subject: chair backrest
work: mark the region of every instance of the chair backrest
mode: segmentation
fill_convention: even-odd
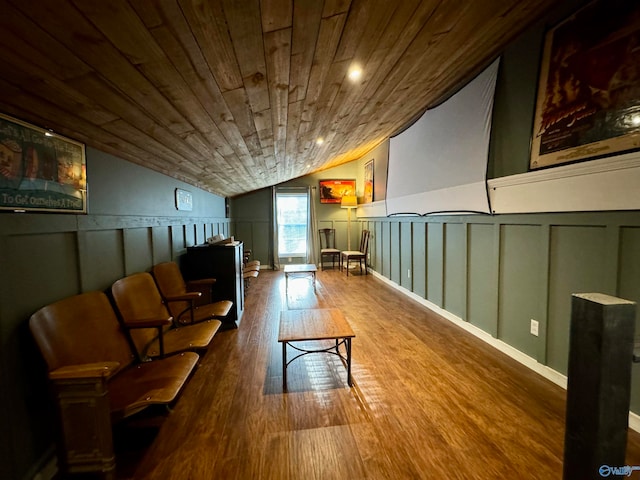
[[[321,249],[330,248],[335,248],[335,229],[331,228],[325,228],[319,229],[320,247]]]
[[[111,304],[104,293],[95,291],[76,295],[45,306],[32,315],[29,321],[29,328],[46,362],[50,372],[66,366],[105,362],[119,362],[121,369],[134,362],[135,358],[127,338],[122,329]]]
[[[359,251],[366,255],[367,255],[369,242],[370,232],[369,230],[363,230],[361,236],[360,246]]]
[[[170,316],[154,280],[150,273],[143,272],[130,275],[120,279],[113,284],[111,290],[117,308],[123,322],[127,324],[135,324],[136,320],[162,319],[169,318]],[[130,329],[131,337],[139,354],[143,354],[149,344],[156,338],[158,331],[154,328]],[[164,330],[172,327],[168,326]]]
[[[166,298],[183,295],[187,292],[187,287],[179,267],[176,262],[166,262],[155,265],[152,269],[152,273],[162,297]],[[190,303],[186,301],[175,301],[173,302],[167,302],[166,305],[172,316],[177,318],[181,312],[190,307]]]
[[[152,271],[153,276],[162,295],[167,296],[172,296],[184,294],[187,290],[182,274],[176,262],[165,262],[153,266]]]

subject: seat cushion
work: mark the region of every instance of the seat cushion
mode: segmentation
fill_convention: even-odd
[[[199,356],[193,352],[187,352],[158,361],[146,362],[131,367],[122,371],[109,382],[109,398],[112,415],[117,418],[123,418],[133,414],[152,404],[168,404],[175,399],[198,362]]]
[[[200,323],[195,323],[184,327],[174,328],[164,332],[164,346],[165,354],[169,355],[173,353],[189,350],[203,349],[207,348],[221,325],[220,320],[211,320]],[[150,357],[156,357],[160,355],[159,340],[157,337],[148,345],[145,354]]]
[[[194,311],[194,321],[197,322],[214,318],[215,317],[223,317],[227,315],[233,306],[233,302],[226,300],[222,300],[212,303],[203,305],[195,308]],[[188,312],[182,317],[189,317]]]

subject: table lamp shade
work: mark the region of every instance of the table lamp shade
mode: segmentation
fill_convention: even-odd
[[[341,199],[341,208],[353,208],[357,207],[357,197],[354,195],[343,195]]]

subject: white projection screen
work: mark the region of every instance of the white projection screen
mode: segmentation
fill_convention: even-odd
[[[426,215],[435,213],[458,212],[491,213],[486,184],[488,154],[495,87],[499,64],[498,58],[490,66],[454,95],[438,106],[428,110],[411,126],[390,140],[386,203],[387,215],[408,214]]]

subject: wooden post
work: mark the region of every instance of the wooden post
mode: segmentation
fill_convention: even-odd
[[[564,462],[564,480],[577,480],[602,479],[600,468],[624,467],[627,437],[635,324],[635,303],[603,294],[573,294],[570,334]]]

